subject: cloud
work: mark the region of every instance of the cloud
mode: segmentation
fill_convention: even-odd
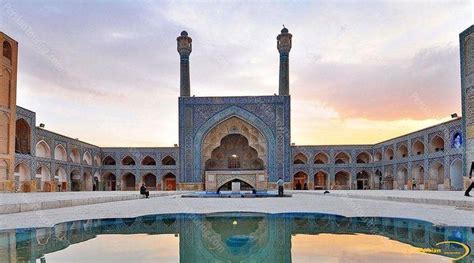
[[[310,101],[314,100],[323,101],[340,113],[343,118],[352,118],[357,117],[378,120],[392,120],[408,118],[418,119],[435,118],[441,118],[460,111],[460,96],[459,61],[457,47],[447,46],[446,47],[434,48],[421,51],[412,58],[404,60],[390,61],[383,63],[372,64],[368,63],[349,64],[339,63],[316,63],[310,68],[299,68],[298,78],[293,84],[293,92],[296,101]],[[416,95],[425,105],[429,105],[429,110],[423,109],[411,98]],[[305,90],[312,90],[306,93]]]
[[[73,137],[80,137],[99,145],[116,146],[146,146],[171,145],[177,142],[177,98],[179,94],[179,60],[176,48],[176,38],[181,30],[187,30],[193,39],[193,52],[191,56],[191,93],[198,96],[271,95],[278,91],[278,55],[275,38],[284,23],[293,35],[293,48],[290,55],[293,137],[298,142],[319,143],[323,137],[326,143],[340,142],[334,134],[352,129],[344,123],[397,125],[394,129],[401,132],[405,119],[414,122],[407,129],[414,129],[459,111],[460,105],[458,34],[470,21],[469,2],[430,3],[352,2],[283,2],[279,3],[235,2],[166,2],[162,1],[110,2],[18,1],[4,0],[22,21],[10,17],[0,19],[0,28],[20,42],[20,59],[18,89],[18,103],[37,112],[41,120],[57,131]],[[372,141],[374,132],[369,129],[364,137],[346,138],[347,143]],[[317,127],[324,132],[315,137],[305,131]],[[84,117],[69,118],[75,110],[89,113]],[[54,105],[68,109],[60,112]],[[304,114],[308,106],[312,114]],[[92,130],[81,127],[98,127]]]

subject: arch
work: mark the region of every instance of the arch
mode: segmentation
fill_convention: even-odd
[[[328,173],[327,173],[323,171],[318,171],[314,176],[314,190],[319,190],[328,189]]]
[[[445,172],[444,165],[440,162],[439,161],[435,161],[430,167],[429,175],[429,190],[444,190],[444,186]]]
[[[35,177],[36,181],[36,189],[39,191],[50,192],[52,191],[51,186],[49,182],[51,181],[51,174],[49,168],[45,166],[41,166],[37,168]]]
[[[356,163],[366,163],[364,164],[370,163],[372,162],[372,158],[371,154],[365,151],[364,151],[360,153],[359,153],[356,158]]]
[[[215,157],[216,151],[221,152],[225,149],[223,157],[234,156],[230,151],[234,149],[240,151],[239,158],[248,155],[252,157],[247,159],[247,166],[253,166],[250,164],[254,161],[257,166],[260,162],[259,159],[264,163],[258,166],[264,167],[266,163],[267,146],[266,141],[262,133],[256,128],[244,120],[237,117],[231,117],[214,126],[213,128],[209,130],[203,139],[203,143],[201,155],[206,167],[206,162],[211,159],[216,162]],[[221,147],[221,151],[217,149]]]
[[[25,119],[21,118],[16,121],[15,143],[15,151],[16,153],[25,154],[31,154],[31,129],[29,125]]]
[[[239,176],[234,176],[232,177],[226,178],[225,181],[220,182],[217,186],[219,192],[220,191],[224,189],[222,188],[225,188],[224,191],[231,191],[231,186],[232,182],[240,182],[241,184],[241,188],[243,185],[245,189],[240,188],[242,189],[240,190],[251,190],[255,188],[255,182],[253,182],[247,178],[243,178]]]
[[[455,149],[459,149],[462,148],[463,142],[462,134],[459,130],[452,135],[451,142],[451,148]]]
[[[199,127],[195,134],[193,142],[195,152],[199,152],[203,147],[207,134],[214,128],[220,124],[233,117],[236,117],[247,123],[263,135],[263,140],[265,140],[266,150],[265,155],[262,159],[267,169],[269,178],[273,178],[276,176],[275,163],[274,165],[275,155],[274,149],[275,143],[275,138],[273,133],[266,123],[262,121],[259,117],[238,106],[231,106],[217,113],[211,117],[203,124]],[[194,167],[193,171],[194,179],[199,178],[202,174],[202,169],[204,164],[202,160],[203,156],[199,154],[194,154]],[[257,149],[263,151],[264,149]]]
[[[239,184],[240,182],[240,190],[243,191],[251,191],[256,188],[254,186],[243,179],[241,178],[234,178],[224,183],[218,187],[217,192],[218,193],[220,193],[222,191],[231,191],[232,189],[232,183],[238,182]]]
[[[335,155],[335,164],[349,164],[351,162],[351,158],[349,154],[345,152],[339,152],[339,153]]]
[[[394,156],[394,152],[392,148],[387,148],[385,151],[385,159],[388,160],[393,160]]]
[[[168,191],[175,191],[176,189],[176,176],[172,173],[167,173],[166,175],[162,177],[162,186],[163,190]]]
[[[411,172],[412,182],[415,181],[416,183],[416,188],[422,190],[424,189],[424,169],[423,165],[419,164],[413,166]],[[415,188],[414,190],[416,190]]]
[[[370,189],[370,174],[366,170],[362,170],[356,174],[356,189],[359,190],[365,190]]]
[[[116,178],[115,174],[111,173],[112,172],[108,172],[103,174],[102,179],[103,185],[103,189],[106,191],[116,191]]]
[[[60,223],[55,225],[54,227],[54,231],[56,239],[61,241],[70,242],[68,241],[67,240],[67,224],[69,223],[65,222],[67,223]]]
[[[113,159],[110,155],[106,157],[105,157],[102,162],[103,165],[116,165],[116,162],[114,158]]]
[[[241,134],[228,134],[221,139],[218,147],[212,150],[210,158],[205,163],[205,171],[214,170],[235,170],[239,169],[244,170],[264,170],[264,165],[262,159],[259,158],[257,150],[249,145],[249,142],[247,138]]]
[[[296,154],[293,159],[293,164],[306,164],[308,159],[305,154],[304,154],[300,152],[301,153]]]
[[[130,191],[136,190],[136,180],[135,175],[129,172],[128,172],[121,176],[121,190]]]
[[[161,162],[163,164],[161,165],[169,166],[176,165],[176,162],[174,158],[168,155],[169,156],[164,157]]]
[[[135,160],[130,156],[129,155],[125,156],[122,160],[122,165],[128,166],[132,166],[136,165],[136,164]]]
[[[100,180],[101,182],[100,178],[101,178],[99,171],[97,171],[94,173],[93,180],[93,189],[91,190],[96,191],[98,191],[100,186]]]
[[[93,159],[94,161],[94,166],[100,166],[101,164],[101,160],[99,156],[100,155],[95,155]]]
[[[157,190],[157,180],[156,176],[152,173],[146,173],[142,178],[142,183],[144,183],[148,190]]]
[[[382,153],[379,151],[377,151],[374,155],[374,162],[377,162],[382,161]]]
[[[73,163],[75,163],[80,164],[81,162],[80,153],[78,149],[76,148],[72,148],[70,155],[70,158]]]
[[[445,142],[443,138],[440,137],[442,136],[437,135],[433,137],[430,142],[430,151],[431,153],[440,152],[444,151],[445,146]]]
[[[463,190],[463,171],[462,173],[463,164],[461,159],[456,159],[451,162],[450,169],[451,189],[452,190]]]
[[[415,143],[413,143],[412,149],[413,155],[424,155],[425,151],[425,146],[423,142],[419,140],[416,140]]]
[[[26,192],[30,192],[31,190],[30,182],[31,180],[30,170],[29,166],[25,163],[19,163],[19,164],[15,166],[14,174],[15,176],[15,187],[17,191]]]
[[[12,48],[11,44],[7,41],[5,40],[3,43],[3,57],[7,59],[8,59],[9,63],[13,62],[12,61]]]
[[[69,190],[74,191],[80,191],[81,189],[81,175],[79,170],[77,169],[73,169],[70,174],[71,189]]]
[[[59,144],[55,147],[54,154],[54,158],[55,160],[64,161],[66,162],[67,160],[67,152],[65,148],[60,144]]]
[[[293,175],[293,190],[308,190],[308,176],[305,172],[299,171]]]
[[[36,239],[37,244],[42,246],[46,246],[49,241],[51,237],[51,228],[37,228],[35,233]]]
[[[40,140],[36,145],[36,155],[37,157],[46,158],[51,158],[51,153],[49,145],[43,140]]]
[[[59,166],[56,170],[55,175],[56,191],[61,192],[67,191],[68,187],[67,176],[66,170],[64,168],[60,167]]]
[[[383,179],[383,188],[386,190],[392,190],[393,188],[393,171],[390,167],[389,169],[385,169],[385,175]]]
[[[397,155],[399,159],[402,159],[408,157],[408,147],[405,145],[403,144],[399,146],[397,151]]]
[[[150,156],[146,156],[142,161],[141,164],[147,166],[152,166],[156,165],[156,163],[155,159]]]
[[[398,189],[403,190],[407,190],[408,188],[408,171],[406,167],[404,166],[399,166],[397,170],[397,183]]]
[[[83,155],[83,162],[87,165],[92,165],[93,160],[92,156],[89,151],[85,151]]]
[[[316,154],[314,158],[314,164],[328,164],[329,162],[329,155],[323,152],[320,152]]]
[[[344,171],[338,171],[335,175],[335,184],[334,188],[337,190],[345,190],[350,189],[350,175],[348,172]]]
[[[382,172],[378,169],[376,169],[373,182],[373,185],[375,189],[382,189],[383,176]]]
[[[84,189],[86,191],[92,191],[93,189],[93,178],[91,173],[87,171],[83,173]]]

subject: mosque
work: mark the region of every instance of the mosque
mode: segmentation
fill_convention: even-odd
[[[279,55],[279,95],[230,97],[200,97],[190,96],[190,57],[192,50],[192,39],[184,30],[177,39],[177,48],[180,58],[179,144],[172,147],[101,147],[47,130],[41,124],[37,126],[35,112],[16,105],[18,42],[0,31],[0,42],[4,43],[0,67],[0,191],[98,191],[137,190],[143,182],[151,190],[196,190],[215,191],[230,188],[231,182],[240,182],[242,189],[254,189],[260,191],[275,189],[277,179],[284,178],[286,189],[388,189],[423,190],[462,190],[468,182],[467,175],[474,161],[474,25],[460,33],[462,117],[453,116],[453,120],[375,144],[359,145],[292,145],[291,140],[290,117],[289,56],[292,45],[292,35],[285,27],[277,37],[277,48]]]

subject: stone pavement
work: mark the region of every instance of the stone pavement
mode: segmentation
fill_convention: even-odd
[[[103,203],[25,212],[0,215],[0,229],[6,229],[36,227],[49,227],[62,222],[85,219],[106,218],[127,218],[155,214],[182,213],[246,212],[277,213],[299,212],[336,214],[351,217],[385,217],[408,218],[428,221],[438,225],[463,226],[474,227],[474,211],[461,209],[451,206],[399,202],[340,197],[325,195],[294,193],[292,198],[182,198],[178,195],[170,195],[147,199],[139,199],[110,203]]]
[[[93,192],[55,192],[15,193],[0,193],[0,214],[4,214],[24,212],[67,207],[93,204],[111,202],[123,201],[144,198],[136,191],[113,191],[101,192],[97,191]],[[161,196],[174,195],[178,194],[174,191],[153,191],[149,193],[151,198]]]
[[[474,209],[474,197],[464,197],[464,191],[422,191],[400,190],[330,190],[330,196],[353,198],[376,200],[392,201],[412,203],[452,206],[465,209]],[[318,190],[320,191],[290,191],[294,193],[310,194],[323,195],[324,191]]]

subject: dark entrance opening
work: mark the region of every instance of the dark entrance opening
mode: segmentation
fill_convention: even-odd
[[[255,188],[249,184],[243,181],[238,179],[234,179],[234,180],[228,182],[219,187],[217,192],[226,191],[231,191],[232,189],[232,183],[235,182],[240,182],[240,190],[243,191],[251,191]]]

